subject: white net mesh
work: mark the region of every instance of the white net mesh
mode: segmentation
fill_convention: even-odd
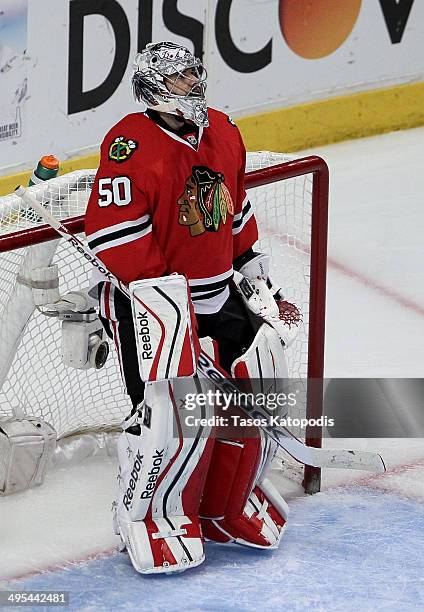
[[[129,401],[122,391],[118,362],[113,350],[104,368],[97,370],[78,370],[65,366],[61,360],[61,336],[60,323],[57,319],[45,316],[36,309],[32,314],[20,341],[0,393],[0,417],[11,414],[14,407],[21,406],[27,414],[37,414],[55,427],[59,437],[87,429],[103,429],[117,426],[129,411]],[[33,259],[33,251],[41,250],[36,246],[0,255],[1,276],[0,315],[0,341],[3,347],[10,345],[6,337],[14,336],[22,324],[22,314],[14,311],[21,301],[19,294],[12,299],[12,308],[9,301],[14,291],[18,272],[22,270],[23,257]],[[92,268],[66,244],[59,243],[52,262],[60,266],[60,293],[87,287]],[[7,278],[3,271],[7,265]],[[22,293],[27,289],[18,286]]]
[[[64,219],[84,214],[86,208],[89,191],[94,180],[95,170],[81,170],[31,187],[31,192],[57,219]],[[39,226],[43,224],[36,213],[15,194],[11,194],[0,198],[0,236],[14,232]]]
[[[61,293],[88,286],[91,266],[69,246],[56,240],[0,254],[0,343],[1,347],[0,368],[0,419],[11,415],[15,407],[20,406],[27,414],[35,414],[53,425],[60,437],[88,430],[116,428],[131,408],[128,398],[123,394],[117,359],[113,348],[104,369],[82,371],[67,367],[61,362],[60,353],[61,335],[59,322],[38,312],[32,305],[31,289],[18,281],[18,277],[26,279],[32,268],[56,263],[59,267]],[[252,189],[249,193],[259,225],[260,243],[258,249],[271,255],[271,272],[275,284],[282,287],[286,299],[295,303],[302,310],[303,322],[297,340],[287,353],[290,376],[305,378],[307,373],[308,353],[307,349],[308,329],[310,265],[309,252],[311,227],[312,183],[311,174]],[[78,171],[32,188],[34,195],[47,206],[54,215],[62,219],[83,214],[95,171]],[[41,220],[14,195],[0,198],[0,236],[41,225]],[[248,154],[247,171],[270,166],[293,159],[281,154],[267,153]],[[304,412],[304,400],[298,403],[296,417]]]
[[[249,190],[249,197],[253,204],[259,232],[259,250],[270,255],[270,275],[275,284],[283,289],[284,299],[297,305],[301,312],[303,321],[296,341],[286,352],[290,377],[303,379],[307,377],[308,355],[310,263],[310,250],[312,211],[312,176],[308,174],[290,179],[280,181]],[[246,168],[247,172],[280,164],[295,159],[283,154],[266,152],[248,153]]]

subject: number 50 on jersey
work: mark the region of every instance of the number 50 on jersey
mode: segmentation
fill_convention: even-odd
[[[131,192],[131,182],[127,175],[113,178],[107,177],[99,179],[98,187],[99,191],[99,196],[98,203],[99,207],[106,207],[112,204],[119,206],[124,206],[130,204],[132,199]]]

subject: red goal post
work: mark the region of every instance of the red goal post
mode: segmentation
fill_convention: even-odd
[[[273,281],[282,287],[286,299],[299,305],[304,315],[304,328],[300,334],[299,343],[287,352],[292,376],[308,379],[304,412],[307,418],[318,418],[322,413],[322,383],[324,364],[324,346],[328,189],[328,167],[321,158],[314,156],[291,160],[282,154],[262,152],[248,155],[246,186],[258,220],[261,249],[271,255]],[[37,414],[37,403],[42,394],[30,395],[32,368],[37,379],[44,375],[50,380],[59,365],[47,365],[43,361],[57,359],[58,340],[53,338],[50,326],[43,322],[27,323],[18,342],[24,346],[20,354],[10,355],[0,367],[0,419],[10,416],[12,408],[19,404],[29,413]],[[9,334],[7,316],[21,302],[9,300],[12,292],[19,293],[20,260],[14,258],[22,257],[36,245],[41,245],[57,239],[57,232],[18,208],[13,195],[0,199],[0,342],[5,334]],[[104,418],[97,418],[95,405],[89,409],[84,407],[80,422],[55,411],[62,410],[67,391],[61,394],[57,387],[63,384],[74,392],[80,384],[83,396],[93,384],[88,374],[83,373],[84,381],[76,383],[73,374],[62,369],[59,379],[46,394],[40,414],[58,430],[58,437],[64,439],[77,433],[117,427],[129,406],[116,388],[120,383],[115,377],[112,391],[104,382],[96,399],[102,407],[111,394],[115,403],[123,403],[116,415],[110,405]],[[70,290],[83,281],[78,271],[84,262],[79,262],[75,254],[59,254],[55,253],[55,258],[64,271],[64,289],[68,288],[67,275],[71,275]],[[63,210],[60,215],[65,226],[73,233],[82,233],[84,229],[84,214],[74,216],[71,206],[64,216]],[[61,194],[74,173],[48,181],[44,186],[37,186],[39,195],[45,188],[52,202],[58,201],[51,194],[57,188]],[[308,492],[316,492],[320,486],[320,469],[305,467],[304,486]],[[34,356],[34,366],[27,359],[26,345],[36,354],[42,343],[47,344],[42,357]],[[321,437],[312,437],[306,429],[306,443],[317,447],[321,445]],[[13,211],[2,218],[2,204],[7,201]],[[93,181],[95,171],[79,171],[79,175]],[[12,339],[5,346],[17,346],[17,339]],[[78,200],[78,196],[73,199],[69,188],[69,201]],[[110,368],[118,370],[117,364],[111,363]],[[103,370],[95,371],[101,378]],[[70,408],[69,412],[74,414],[76,408]],[[31,319],[39,315],[31,312]],[[314,379],[314,385],[309,384],[309,379]],[[20,377],[22,389],[18,390]]]
[[[312,195],[310,249],[310,261],[309,314],[308,359],[307,375],[308,383],[306,413],[307,419],[318,419],[323,413],[323,387],[324,365],[325,332],[327,253],[328,218],[329,182],[329,171],[326,163],[320,156],[309,156],[304,158],[297,159],[273,166],[252,171],[247,173],[245,184],[247,189],[297,177],[312,174]],[[320,491],[321,479],[321,469],[305,465],[303,484],[306,492],[313,493]],[[322,447],[322,437],[316,437],[316,433],[312,435],[309,426],[306,431],[305,440],[306,444],[316,447]]]

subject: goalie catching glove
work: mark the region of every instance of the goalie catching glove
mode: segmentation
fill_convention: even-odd
[[[254,257],[241,266],[240,270],[234,272],[234,281],[237,288],[249,310],[260,317],[275,329],[283,342],[286,348],[292,344],[297,335],[302,317],[298,308],[293,304],[284,300],[281,293],[281,289],[275,289],[268,275],[269,271],[269,256],[264,254],[256,254]]]

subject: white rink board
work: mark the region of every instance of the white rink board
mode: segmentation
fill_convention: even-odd
[[[204,60],[209,72],[208,93],[210,105],[240,116],[358,91],[423,80],[424,76],[424,56],[421,51],[424,34],[424,2],[415,0],[407,20],[402,21],[401,40],[393,43],[379,1],[364,0],[349,32],[323,57],[306,58],[292,50],[289,34],[283,35],[280,24],[278,0],[233,0],[228,15],[224,9],[229,3],[216,0],[180,0],[175,11],[167,0],[120,0],[120,14],[108,20],[97,13],[85,16],[82,43],[78,36],[77,8],[84,7],[89,11],[90,3],[79,0],[55,0],[53,12],[49,2],[29,2],[26,13],[26,0],[15,0],[22,9],[22,28],[26,28],[26,53],[22,55],[22,37],[8,36],[7,44],[0,43],[0,174],[6,174],[33,166],[42,155],[51,152],[63,160],[95,151],[108,129],[124,115],[138,109],[131,97],[129,82],[138,41],[142,44],[149,40],[170,40],[204,52]],[[104,96],[96,95],[94,101],[83,103],[83,110],[73,111],[69,100],[78,98],[78,65],[82,71],[82,93],[91,92],[108,80],[116,59],[117,81]],[[8,0],[0,0],[0,23],[13,33],[11,17],[15,4]],[[2,139],[1,126],[9,125],[15,116],[19,125],[18,134]],[[328,19],[323,16],[321,40],[328,36]],[[123,27],[116,38],[111,22]],[[299,16],[291,26],[292,30],[304,22]],[[404,14],[404,3],[399,3],[398,14]],[[316,34],[307,32],[301,35],[313,39]],[[69,61],[71,50],[77,50]]]

